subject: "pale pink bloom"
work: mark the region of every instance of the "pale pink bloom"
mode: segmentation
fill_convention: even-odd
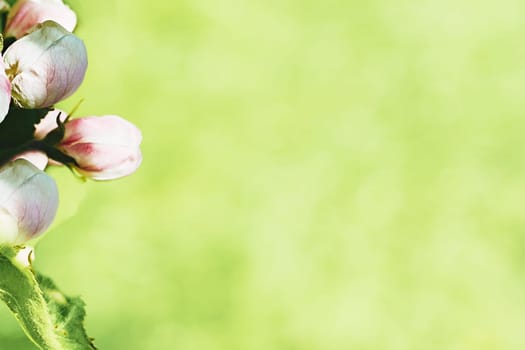
[[[9,12],[5,29],[5,37],[12,37],[19,38],[28,33],[37,24],[50,20],[58,23],[71,33],[76,26],[77,20],[76,14],[61,0],[18,0],[14,5]]]
[[[35,139],[40,140],[44,139],[47,135],[50,132],[58,127],[57,118],[60,114],[60,119],[63,123],[67,117],[67,114],[63,111],[59,109],[55,109],[48,112],[45,117],[41,119],[39,123],[35,126],[35,130],[34,135]]]
[[[8,112],[11,99],[11,84],[5,72],[5,67],[4,63],[2,59],[0,59],[0,123],[4,120]]]
[[[58,116],[61,122],[63,122],[67,119],[67,114],[63,111],[59,109],[55,109],[48,112],[45,117],[41,119],[39,123],[35,125],[35,129],[34,136],[36,140],[42,140],[52,131],[58,127],[57,118]],[[43,169],[48,165],[61,165],[63,164],[58,162],[51,159],[47,159],[47,155],[46,157],[47,161]],[[41,164],[43,164],[43,159],[30,159],[35,165],[40,168]],[[35,161],[37,161],[38,165],[35,164]]]
[[[46,230],[54,219],[58,206],[58,192],[57,187],[53,179],[24,159],[19,159],[3,166],[0,170],[0,243],[19,244],[35,238]]]
[[[78,171],[85,176],[97,180],[109,180],[129,175],[135,171],[141,163],[142,155],[139,147],[142,139],[141,132],[131,123],[117,116],[110,115],[98,117],[88,117],[70,120],[65,125],[65,135],[63,141],[56,147],[76,160]]]
[[[6,72],[11,82],[13,99],[21,107],[31,109],[49,107],[74,93],[83,81],[87,67],[87,53],[83,41],[55,22],[47,21],[37,26],[38,29],[16,41],[7,49],[4,55],[4,60],[6,64]]]
[[[15,157],[14,159],[24,159],[30,162],[31,163],[40,170],[44,170],[46,167],[48,163],[48,158],[46,154],[44,152],[36,150],[31,150],[20,154]]]

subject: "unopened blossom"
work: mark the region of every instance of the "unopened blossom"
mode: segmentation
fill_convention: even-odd
[[[19,159],[3,166],[0,170],[0,243],[19,244],[35,238],[47,229],[55,217],[58,205],[58,194],[57,187],[53,179],[24,159]]]
[[[71,120],[64,124],[65,128],[65,134],[63,139],[57,147],[67,155],[75,159],[77,171],[85,176],[97,180],[110,180],[129,175],[137,169],[142,160],[140,145],[142,139],[141,132],[131,123],[117,116],[109,115],[98,117],[88,117]]]
[[[35,26],[40,23],[50,20],[58,23],[67,30],[72,32],[76,26],[77,20],[76,14],[61,0],[18,0],[11,9],[8,15],[5,30],[5,37],[12,37],[19,38],[28,33]]]
[[[5,66],[3,60],[0,59],[0,123],[4,120],[8,112],[11,99],[11,84],[5,72]]]
[[[16,156],[15,156],[14,160],[19,159],[24,159],[28,161],[40,170],[44,170],[46,167],[48,163],[48,158],[46,154],[44,152],[36,150],[31,150],[24,152]]]
[[[67,114],[63,111],[59,109],[55,109],[48,112],[40,121],[36,126],[35,124],[35,130],[34,135],[35,139],[40,140],[44,139],[47,135],[50,132],[58,127],[57,118],[63,123],[67,117]]]
[[[4,59],[6,66],[6,71],[12,86],[12,97],[19,106],[32,109],[48,107],[64,99],[77,90],[84,78],[87,67],[87,53],[83,41],[55,22],[47,21],[37,26],[38,29],[16,41],[7,49],[4,55]]]

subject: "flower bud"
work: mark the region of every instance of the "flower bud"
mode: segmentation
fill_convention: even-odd
[[[58,205],[58,193],[56,185],[53,179],[24,159],[19,159],[0,168],[0,243],[19,244],[35,238],[42,233],[51,223],[55,216]]]
[[[19,38],[28,33],[34,26],[47,20],[51,20],[58,23],[71,33],[76,26],[77,20],[76,14],[66,5],[60,0],[18,0],[11,9],[8,16],[5,31],[5,36]]]
[[[8,112],[11,98],[11,84],[5,72],[5,67],[4,63],[2,59],[0,59],[0,123],[4,120]]]
[[[35,125],[35,130],[34,135],[35,139],[40,140],[44,139],[47,135],[50,132],[58,127],[57,119],[58,117],[60,121],[64,122],[68,115],[63,111],[59,109],[55,109],[48,112],[45,117],[41,119],[39,123]]]
[[[15,156],[14,160],[19,159],[24,159],[28,161],[33,165],[40,170],[44,170],[48,164],[48,158],[46,154],[44,152],[36,150],[31,150],[22,153],[16,156]]]
[[[14,42],[6,51],[4,55],[4,60],[6,64],[6,72],[11,82],[12,88],[12,97],[19,106],[32,109],[48,107],[64,99],[77,90],[83,80],[87,67],[87,54],[85,46],[80,39],[53,21],[46,21],[35,31]]]
[[[84,176],[97,180],[109,180],[129,175],[135,171],[141,163],[142,155],[139,147],[142,139],[141,133],[134,125],[118,116],[109,115],[98,117],[88,117],[70,120],[65,125],[65,136],[57,148],[76,160],[76,169]]]

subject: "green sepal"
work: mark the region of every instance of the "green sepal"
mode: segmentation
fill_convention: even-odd
[[[83,324],[85,316],[84,303],[79,297],[69,297],[63,294],[50,279],[34,271],[29,261],[25,264],[19,262],[16,256],[22,247],[0,246],[0,299],[4,301],[17,319],[27,336],[42,350],[96,350],[91,338],[87,336]]]

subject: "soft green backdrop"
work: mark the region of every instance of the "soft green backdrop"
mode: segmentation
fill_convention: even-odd
[[[483,1],[465,0],[336,1],[284,0],[219,1],[205,0],[147,1],[71,0],[70,4],[80,14],[78,33],[87,43],[90,65],[84,86],[62,106],[67,109],[85,97],[78,115],[120,114],[142,128],[144,161],[138,173],[121,181],[78,184],[64,168],[55,172],[62,194],[60,221],[37,246],[35,267],[53,278],[68,294],[81,294],[87,303],[87,329],[102,349],[259,350],[441,350],[445,349],[502,350],[525,349],[525,44],[525,2],[518,0]],[[0,310],[0,349],[32,349],[5,308]]]

